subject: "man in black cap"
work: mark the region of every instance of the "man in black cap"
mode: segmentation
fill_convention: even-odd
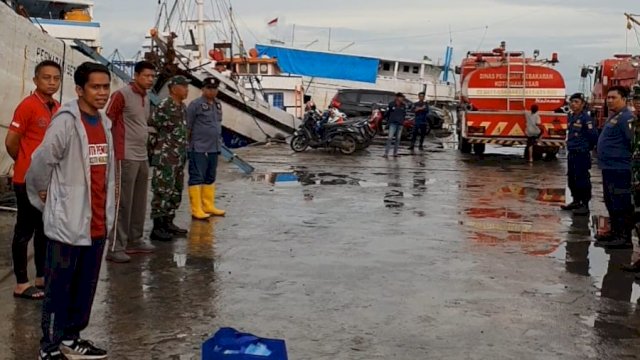
[[[397,157],[404,123],[406,117],[408,106],[405,101],[405,96],[401,93],[396,93],[396,97],[394,101],[390,102],[388,108],[386,115],[388,122],[388,127],[389,131],[388,138],[386,143],[384,157],[387,157],[394,139],[395,137],[393,157]]]
[[[215,207],[215,198],[216,188],[215,183],[218,158],[221,151],[222,141],[221,133],[222,111],[221,103],[217,98],[219,82],[216,78],[210,77],[203,80],[202,97],[191,102],[187,109],[188,152],[189,194],[193,219],[203,220],[212,216],[224,216],[226,212]]]
[[[590,178],[591,159],[590,152],[596,144],[598,139],[598,134],[592,119],[585,109],[586,100],[582,93],[575,93],[570,98],[570,110],[566,144],[568,152],[567,174],[568,178],[568,185],[572,195],[573,202],[567,205],[560,207],[564,210],[572,210],[575,215],[588,215],[589,211],[588,204],[591,198],[591,192],[592,188]]]

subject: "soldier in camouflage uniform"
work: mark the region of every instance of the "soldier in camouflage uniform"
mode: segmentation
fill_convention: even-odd
[[[168,83],[170,96],[162,100],[155,110],[151,120],[151,126],[156,132],[151,134],[149,143],[150,153],[150,163],[153,168],[152,188],[153,196],[151,203],[151,218],[155,224],[150,237],[154,240],[165,241],[171,240],[174,235],[185,235],[187,231],[176,226],[173,222],[175,213],[181,202],[184,183],[184,169],[186,164],[187,152],[186,107],[183,102],[187,98],[189,81],[184,76],[173,76]]]

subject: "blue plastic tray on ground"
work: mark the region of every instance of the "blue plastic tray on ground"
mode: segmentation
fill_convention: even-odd
[[[245,333],[241,333],[232,328],[220,328],[214,336],[203,343],[202,350],[202,360],[288,360],[285,341],[278,339],[271,339],[261,338],[251,334]],[[243,354],[222,354],[227,350],[240,350],[241,347],[245,347],[251,344],[255,344],[259,342],[263,344],[272,352],[269,356],[263,356]],[[214,350],[218,347],[219,351]]]

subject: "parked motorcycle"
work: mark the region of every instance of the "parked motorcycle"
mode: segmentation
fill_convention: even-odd
[[[388,136],[388,127],[386,114],[388,110],[388,105],[377,104],[379,105],[374,105],[370,121],[372,127],[376,128],[376,133],[384,136]],[[414,114],[410,112],[407,115],[403,124],[403,128],[401,138],[405,139],[410,137],[412,131],[414,120]]]
[[[312,110],[305,112],[302,125],[296,130],[290,144],[293,151],[298,152],[304,152],[308,147],[315,148],[320,148],[320,147],[337,149],[345,155],[349,155],[355,152],[358,148],[358,140],[359,132],[355,127],[348,125],[344,125],[344,119],[336,113],[328,114],[321,114],[317,111]],[[329,115],[328,119],[322,117]]]
[[[376,104],[373,108],[370,120],[371,126],[379,133],[386,136],[388,133],[388,127],[386,117],[386,113],[388,110],[388,106],[384,104]],[[444,121],[444,113],[442,109],[432,106],[427,118],[429,124],[428,131],[442,129]],[[408,112],[407,116],[403,124],[403,132],[402,134],[403,138],[408,138],[412,133],[415,122],[415,114],[412,112]]]

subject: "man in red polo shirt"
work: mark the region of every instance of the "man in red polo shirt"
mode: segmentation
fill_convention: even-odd
[[[13,180],[14,191],[16,195],[18,211],[12,246],[12,252],[15,274],[17,283],[13,293],[15,297],[38,300],[44,298],[44,265],[46,249],[46,237],[43,230],[42,213],[30,204],[27,194],[25,183],[25,175],[30,165],[32,152],[40,145],[53,115],[58,109],[60,105],[52,96],[60,89],[61,77],[61,66],[52,61],[43,61],[36,66],[33,80],[36,87],[35,91],[21,102],[16,109],[5,140],[7,152],[15,160]],[[34,236],[34,248],[36,271],[35,285],[31,285],[28,278],[27,267],[28,242]]]

